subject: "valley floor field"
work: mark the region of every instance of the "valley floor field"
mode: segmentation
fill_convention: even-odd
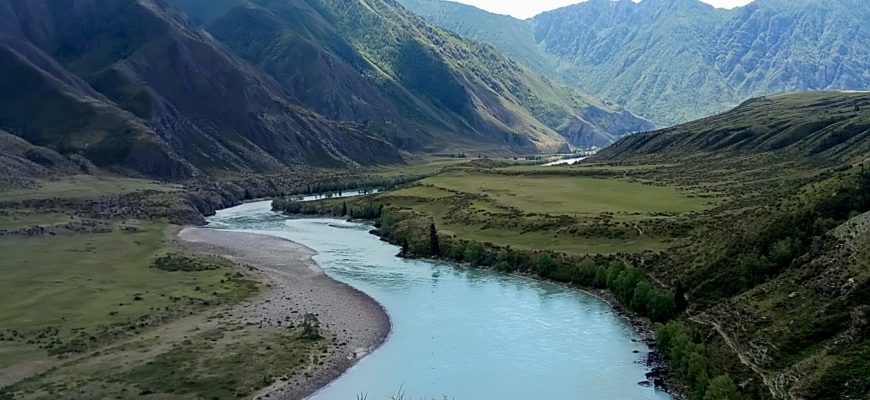
[[[151,395],[163,399],[232,398],[272,393],[274,398],[297,398],[319,389],[384,340],[391,327],[383,308],[367,296],[326,276],[311,259],[311,250],[277,238],[193,228],[180,229],[162,217],[143,216],[152,212],[171,214],[179,202],[180,187],[133,179],[105,177],[74,177],[41,182],[40,187],[0,193],[0,272],[4,276],[0,301],[0,399],[89,399]]]
[[[664,244],[679,234],[679,221],[689,215],[711,208],[717,201],[708,194],[680,187],[651,183],[625,177],[627,170],[602,168],[595,169],[593,174],[576,176],[586,170],[568,167],[512,167],[490,169],[455,168],[422,181],[416,185],[379,195],[377,199],[392,207],[410,209],[432,216],[440,230],[467,239],[524,249],[550,250],[574,254],[603,254],[661,249]]]

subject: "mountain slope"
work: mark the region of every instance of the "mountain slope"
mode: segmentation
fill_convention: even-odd
[[[542,46],[536,42],[534,26],[526,21],[509,16],[491,13],[473,6],[452,1],[432,0],[399,0],[403,5],[415,13],[438,25],[446,28],[462,36],[493,45],[503,52],[507,56],[544,75],[553,77],[557,76],[557,58],[545,52]]]
[[[267,71],[303,103],[331,118],[359,122],[405,149],[435,151],[466,147],[497,149],[512,148],[516,151],[551,151],[563,148],[566,142],[576,146],[602,146],[625,134],[650,128],[647,122],[616,107],[607,106],[583,94],[555,84],[504,57],[491,47],[459,38],[426,22],[394,3],[380,0],[240,0],[218,12],[205,6],[205,0],[173,0],[178,6],[241,56]]]
[[[721,114],[670,128],[627,137],[600,153],[596,158],[609,161],[636,160],[640,158],[666,160],[694,157],[721,159],[754,154],[774,154],[781,159],[806,160],[825,166],[863,162],[870,153],[870,92],[814,92],[810,93],[773,95],[749,100],[732,110]]]
[[[180,160],[176,153],[142,121],[131,114],[119,108],[29,44],[21,45],[23,51],[34,55],[29,58],[4,43],[0,45],[0,94],[0,126],[34,145],[48,147],[65,154],[81,154],[100,167],[118,166],[135,170],[144,174],[172,177],[188,177],[193,175],[194,168]],[[39,63],[44,63],[48,69],[39,68]],[[154,164],[148,160],[161,161]]]
[[[278,83],[232,54],[205,33],[187,23],[182,16],[159,1],[86,0],[36,1],[13,0],[0,5],[0,56],[4,57],[0,127],[37,145],[49,147],[65,154],[83,154],[100,167],[119,167],[150,175],[174,178],[190,177],[204,171],[278,171],[293,165],[335,166],[397,161],[401,159],[395,147],[351,124],[332,122],[296,104]]]
[[[867,317],[870,306],[870,173],[870,93],[821,92],[769,96],[747,101],[730,112],[667,129],[628,137],[591,158],[591,162],[617,164],[621,167],[658,165],[650,170],[631,173],[631,178],[663,184],[679,184],[716,200],[716,209],[696,217],[689,239],[672,247],[648,267],[657,279],[685,293],[689,306],[681,321],[700,347],[718,369],[734,378],[748,398],[805,399],[863,399],[870,390],[870,331]],[[698,386],[679,358],[684,347],[664,344],[663,354],[668,354],[687,387]]]
[[[663,127],[720,112],[749,98],[778,92],[833,89],[865,89],[870,87],[870,30],[865,22],[870,18],[870,11],[862,0],[821,1],[817,0],[758,0],[746,6],[731,10],[717,9],[696,0],[647,0],[637,3],[630,0],[593,0],[544,13],[526,21],[497,16],[464,6],[438,0],[401,0],[405,5],[429,19],[463,35],[492,44],[546,75],[583,88],[597,97],[618,103]],[[511,35],[491,34],[507,30]]]

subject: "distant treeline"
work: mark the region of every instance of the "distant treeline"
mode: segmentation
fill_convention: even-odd
[[[282,212],[287,214],[310,215],[327,215],[337,217],[348,217],[354,219],[378,219],[381,215],[383,205],[371,203],[367,203],[362,205],[348,205],[346,201],[339,202],[310,201],[306,202],[294,200],[290,198],[278,198],[273,200],[272,205],[272,210]]]
[[[415,174],[413,175],[407,175],[391,177],[376,176],[372,175],[360,176],[336,177],[309,182],[301,186],[300,190],[294,192],[282,193],[280,197],[299,195],[307,195],[333,193],[337,193],[341,191],[366,190],[372,190],[376,189],[382,191],[389,190],[402,185],[418,181],[434,175],[435,174]]]

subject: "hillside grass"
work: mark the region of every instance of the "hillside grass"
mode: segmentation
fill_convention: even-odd
[[[18,210],[14,209],[4,210],[0,209],[0,229],[11,229],[37,225],[51,225],[69,221],[72,217],[66,213],[44,212],[40,212],[33,210]]]
[[[423,158],[411,160],[408,164],[397,167],[393,166],[384,168],[377,168],[369,171],[371,175],[383,177],[395,177],[413,175],[422,175],[435,174],[442,171],[445,168],[465,163],[469,160],[465,158],[433,157],[423,157]]]

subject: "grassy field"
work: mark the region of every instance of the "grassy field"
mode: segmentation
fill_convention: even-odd
[[[0,210],[0,229],[10,229],[19,228],[27,226],[40,225],[51,225],[68,221],[72,218],[69,214],[52,212],[41,212],[34,210],[25,209],[25,210],[10,209],[8,210]]]
[[[369,171],[370,174],[383,177],[392,177],[414,175],[421,175],[434,174],[441,171],[444,168],[468,162],[468,159],[460,158],[427,157],[410,161],[409,165],[404,165],[398,168],[392,167],[376,169]]]
[[[619,173],[654,170],[676,166],[672,164],[638,165],[607,165],[583,164],[582,166],[578,165],[557,165],[553,166],[535,165],[522,165],[508,166],[499,169],[506,172],[527,173],[564,174],[568,175],[576,173],[580,170],[587,172],[596,172]]]
[[[708,207],[708,201],[696,198],[691,198],[680,192],[677,188],[647,185],[618,179],[605,179],[554,175],[534,176],[489,174],[480,172],[451,171],[426,180],[422,183],[461,192],[484,194],[501,204],[523,210],[530,213],[575,214],[598,214],[603,212],[624,213],[685,212],[702,210]]]
[[[96,362],[107,348],[153,330],[160,329],[225,304],[234,304],[257,293],[261,288],[259,280],[227,261],[186,254],[171,241],[176,228],[164,220],[143,220],[79,215],[77,210],[55,202],[46,209],[37,209],[15,202],[38,199],[91,199],[147,191],[169,198],[181,190],[180,186],[138,179],[82,176],[40,182],[39,188],[0,192],[0,201],[8,202],[0,212],[0,229],[13,232],[0,237],[0,275],[0,379],[0,386],[37,374],[40,378],[30,378],[13,387],[17,398],[104,398],[116,388],[135,390],[120,376],[100,384],[101,390],[91,388],[82,393],[76,389],[80,377],[108,376],[118,365],[114,362]],[[131,358],[142,359],[141,351],[157,351],[169,345],[156,340],[154,344],[142,343]],[[158,264],[169,254],[174,254],[173,262]],[[180,341],[171,346],[185,347]]]
[[[167,271],[151,267],[154,259],[174,249],[167,241],[169,225],[163,222],[130,221],[116,224],[112,233],[105,233],[28,237],[6,237],[0,240],[0,272],[4,277],[0,294],[0,320],[4,321],[0,333],[6,340],[0,342],[0,369],[13,365],[27,355],[43,357],[47,354],[74,353],[160,323],[167,319],[204,309],[211,305],[236,301],[249,295],[256,290],[256,285],[248,280],[234,278],[235,269],[224,262],[209,260],[214,269],[198,271]]]
[[[662,249],[666,243],[678,236],[671,223],[687,215],[708,209],[716,204],[716,199],[698,197],[695,193],[676,186],[653,185],[619,177],[626,170],[620,167],[610,170],[603,167],[594,167],[589,176],[581,176],[585,169],[574,167],[558,167],[510,166],[490,169],[472,168],[453,168],[410,187],[382,194],[377,199],[396,209],[410,209],[432,217],[441,232],[455,235],[461,238],[532,250],[550,250],[573,254],[607,254]]]
[[[455,235],[463,239],[472,240],[480,242],[489,242],[518,249],[537,250],[548,250],[570,254],[611,254],[621,252],[637,252],[651,250],[660,250],[664,248],[664,244],[661,238],[649,236],[620,239],[613,239],[600,237],[582,238],[560,232],[551,233],[543,231],[533,232],[526,232],[509,229],[483,229],[461,224],[446,224],[442,223],[441,232]]]
[[[94,399],[143,397],[159,399],[224,399],[249,397],[259,389],[287,379],[292,375],[305,373],[306,368],[331,351],[325,339],[313,340],[303,338],[299,329],[261,328],[235,324],[218,325],[202,323],[196,326],[186,326],[169,336],[154,335],[107,349],[96,355],[62,365],[50,373],[26,380],[15,387],[15,398],[31,400],[66,399]]]
[[[43,182],[35,189],[0,192],[0,231],[0,297],[0,399],[94,399],[142,397],[161,399],[201,399],[246,397],[277,382],[305,373],[332,349],[328,337],[316,340],[304,337],[300,328],[278,328],[236,323],[222,306],[234,305],[264,290],[263,278],[230,261],[188,253],[173,241],[177,228],[162,218],[140,219],[114,213],[115,203],[98,201],[109,196],[134,194],[116,204],[132,207],[160,207],[177,201],[183,187],[136,179],[78,176]],[[26,199],[80,199],[78,203],[48,202],[45,206],[22,203]],[[79,204],[108,204],[105,209],[98,207],[81,210]]]
[[[148,180],[114,177],[102,177],[87,175],[66,177],[62,179],[39,182],[39,189],[24,189],[8,191],[0,191],[0,201],[17,201],[35,199],[56,198],[75,198],[123,194],[141,190],[152,190],[168,192],[180,190],[181,186],[162,183]]]

